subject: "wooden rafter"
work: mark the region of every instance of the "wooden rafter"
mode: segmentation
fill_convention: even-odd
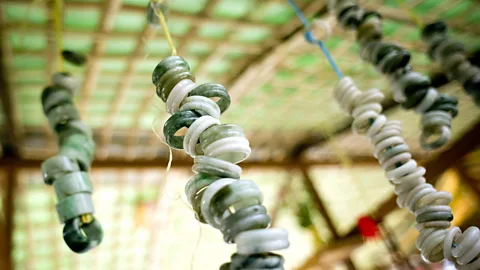
[[[93,90],[95,89],[100,70],[100,64],[99,59],[102,55],[104,50],[106,34],[107,34],[112,30],[116,15],[122,6],[121,0],[109,0],[105,1],[101,9],[102,13],[98,30],[93,39],[93,45],[92,50],[89,56],[89,60],[84,78],[84,82],[81,93],[82,94],[79,106],[79,110],[82,115],[84,115],[88,100]],[[66,8],[70,8],[72,4],[67,4]],[[80,3],[80,5],[88,5],[85,3]]]
[[[314,206],[315,206],[324,219],[328,228],[332,234],[335,241],[340,238],[340,237],[326,208],[316,189],[312,179],[309,174],[307,168],[301,166],[301,171],[304,185],[306,190],[309,194]]]

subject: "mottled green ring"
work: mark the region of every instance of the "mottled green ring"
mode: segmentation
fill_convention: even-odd
[[[47,115],[51,128],[56,131],[60,126],[65,124],[69,121],[79,120],[80,118],[79,114],[77,110],[74,105],[70,103],[66,103],[55,107],[49,111]]]
[[[222,113],[227,110],[230,105],[231,101],[231,99],[226,88],[222,85],[214,83],[206,83],[196,87],[192,92],[190,92],[189,96],[203,96],[208,98],[212,98],[216,97],[221,98],[216,102],[220,109],[221,113]]]
[[[167,120],[164,126],[163,131],[166,138],[166,142],[174,149],[183,149],[183,144],[184,136],[175,136],[176,132],[184,127],[189,127],[198,119],[200,115],[193,111],[181,111],[176,113],[171,117]]]
[[[157,96],[158,96],[165,102],[167,101],[168,97],[173,89],[179,82],[183,80],[188,79],[195,82],[195,78],[191,72],[182,67],[176,67],[169,70],[162,76],[158,82],[156,89]]]
[[[224,138],[231,137],[245,137],[244,131],[240,126],[233,124],[224,124],[220,125],[213,126],[204,131],[200,136],[200,144],[202,149],[204,149],[214,142]]]
[[[169,56],[160,62],[155,68],[152,74],[152,83],[157,86],[157,83],[166,72],[171,69],[175,67],[182,67],[186,69],[186,70],[190,70],[190,68],[188,64],[182,57],[178,56]]]
[[[43,110],[45,114],[48,114],[53,108],[62,104],[71,103],[73,98],[71,91],[67,89],[56,86],[52,86],[48,87],[43,90],[41,98]]]

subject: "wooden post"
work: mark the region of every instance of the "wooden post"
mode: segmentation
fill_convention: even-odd
[[[1,210],[4,218],[0,217],[0,264],[2,267],[2,269],[10,270],[14,269],[13,263],[11,255],[13,248],[12,240],[13,230],[13,223],[14,205],[13,201],[14,197],[15,187],[17,177],[16,169],[12,168],[6,170],[6,178],[1,180],[0,187],[3,200],[2,204],[3,206]]]
[[[310,195],[314,205],[323,217],[325,219],[327,226],[332,233],[334,239],[336,240],[340,238],[332,221],[323,203],[316,190],[312,180],[309,175],[307,169],[308,168],[302,167],[301,170],[303,176],[303,180],[305,187],[307,191]]]

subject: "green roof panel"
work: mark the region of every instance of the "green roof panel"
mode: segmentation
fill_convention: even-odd
[[[26,34],[24,33],[11,32],[9,35],[10,43],[12,48],[18,50],[35,51],[39,51],[44,50],[47,46],[47,41],[45,35],[42,33],[30,33]]]
[[[12,67],[16,69],[23,70],[27,70],[44,69],[45,67],[45,61],[43,57],[37,56],[31,56],[15,55],[14,57],[13,55]]]
[[[413,11],[420,14],[426,14],[432,11],[433,10],[442,3],[442,1],[434,0],[424,0],[421,2],[413,8]]]
[[[270,2],[263,4],[261,8],[254,9],[252,18],[253,17],[258,20],[268,23],[277,25],[281,25],[286,23],[294,17],[295,15],[294,11],[291,8],[286,2]]]
[[[188,20],[175,18],[173,17],[167,22],[169,30],[169,32],[173,35],[182,36],[186,34],[189,30],[191,26],[191,24]]]
[[[228,30],[228,27],[225,25],[213,23],[205,23],[200,26],[198,30],[198,34],[202,37],[215,39],[219,39],[223,38]]]
[[[120,32],[131,32],[136,33],[140,32],[144,28],[146,24],[146,20],[145,15],[137,12],[123,11],[121,11],[115,18],[114,26],[114,30]],[[146,1],[142,1],[145,5],[146,7]]]
[[[221,0],[216,6],[214,10],[214,16],[224,18],[228,18],[235,19],[240,18],[246,15],[254,5],[254,1],[252,0],[244,0],[240,1],[236,0]]]
[[[460,1],[454,5],[451,6],[451,7],[441,14],[440,13],[440,17],[446,19],[450,19],[458,16],[465,12],[470,8],[472,7],[473,3],[473,1],[467,0],[463,0],[465,1]]]
[[[169,2],[169,8],[170,8],[174,11],[176,11],[184,13],[192,13],[190,14],[198,13],[203,10],[207,2],[207,0],[175,0]]]
[[[105,54],[114,55],[123,55],[132,53],[135,49],[137,45],[137,44],[136,40],[132,39],[114,38],[109,38],[106,40],[105,47]]]
[[[170,52],[170,48],[168,43],[164,38],[160,37],[147,41],[145,51],[148,56],[146,57],[150,57],[149,55],[160,55],[165,56],[169,54]]]
[[[131,114],[118,114],[116,118],[115,118],[113,122],[113,126],[117,128],[128,128],[133,126],[135,120]]]
[[[119,60],[121,59],[116,60],[112,59],[102,59],[100,62],[100,66],[102,71],[115,72],[120,72],[124,71],[126,67],[126,63],[125,60]]]
[[[69,34],[64,36],[63,41],[63,47],[68,50],[74,51],[80,53],[87,53],[91,50],[92,46],[92,37],[90,36],[78,35],[71,35]]]
[[[47,21],[47,15],[45,9],[36,9],[30,8],[28,4],[20,4],[2,3],[5,7],[4,13],[5,15],[5,20],[8,22],[23,22],[27,21],[28,23],[39,24],[45,24]]]
[[[209,64],[208,68],[208,72],[216,74],[223,74],[228,71],[228,70],[231,66],[231,63],[228,61],[222,60],[224,61],[217,61]]]
[[[262,42],[263,41],[268,38],[271,34],[271,30],[267,28],[259,27],[248,27],[240,29],[234,37],[234,39],[239,41],[245,43],[253,44]]]
[[[195,56],[203,56],[207,55],[211,52],[212,48],[213,47],[209,44],[205,42],[197,41],[193,41],[187,45],[187,51],[191,54]]]
[[[92,31],[96,30],[99,22],[100,14],[100,10],[90,9],[81,10],[71,9],[66,9],[64,21],[64,27],[67,29],[75,29],[88,30]]]

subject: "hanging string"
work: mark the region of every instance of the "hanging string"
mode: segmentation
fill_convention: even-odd
[[[296,14],[303,24],[307,31],[305,34],[305,37],[306,41],[312,44],[317,44],[327,59],[330,65],[331,65],[339,79],[343,78],[343,74],[342,73],[338,67],[327,49],[321,40],[316,40],[312,32],[309,24],[307,20],[301,11],[298,7],[293,0],[288,0],[289,3]]]
[[[177,55],[176,49],[171,38],[167,23],[163,12],[158,10],[156,4],[162,3],[165,0],[150,0],[149,3],[155,14],[159,18],[162,28],[163,28],[163,32],[171,50],[171,55],[173,56]],[[173,159],[172,149],[159,135],[156,131],[154,127],[155,122],[159,118],[154,118],[152,122],[152,130],[156,136],[162,143],[168,147],[169,153],[169,158],[167,166],[164,177],[164,181],[166,184],[168,177],[170,171]],[[145,57],[146,58],[148,57],[148,53]],[[170,197],[167,192],[167,197]],[[177,199],[181,197],[179,196]]]
[[[325,46],[321,40],[316,40],[311,30],[310,25],[305,17],[293,0],[287,0],[307,30],[305,34],[305,39],[310,43],[318,45],[334,70],[339,79],[344,78],[342,73],[336,64],[328,50]],[[338,145],[334,138],[332,130],[328,125],[324,130],[324,132],[327,138],[327,142],[331,145],[335,154],[339,160],[341,167],[347,170],[347,173],[351,179],[354,179],[352,170],[353,166],[353,163],[350,157],[343,151],[342,147]],[[361,203],[367,210],[367,206],[364,200],[363,192],[360,192],[361,188],[355,188],[359,193],[358,195]],[[356,185],[355,181],[352,182]]]
[[[167,146],[169,151],[169,158],[165,172],[163,179],[163,187],[164,191],[167,196],[168,197],[173,200],[177,200],[181,198],[178,195],[177,198],[173,198],[175,197],[169,195],[168,193],[167,186],[168,177],[170,172],[173,160],[173,155],[171,147],[167,144],[157,132],[154,126],[156,122],[158,119],[158,117],[155,117],[152,122],[152,126],[151,127],[153,132],[158,139],[160,139],[161,143]]]
[[[158,10],[157,5],[153,5],[159,3],[161,3],[165,0],[150,0],[150,4],[155,14],[159,19],[162,27],[163,28],[163,32],[167,41],[171,51],[171,55],[173,56],[177,55],[177,52],[172,40],[165,17],[163,12]]]
[[[62,18],[63,1],[61,0],[55,0],[54,5],[54,18],[55,29],[56,39],[56,43],[58,54],[57,59],[58,69],[59,71],[63,71],[64,67],[63,62],[62,50],[63,46],[62,33]]]
[[[402,0],[395,0],[395,1],[398,6],[406,11],[412,19],[413,21],[419,29],[423,29],[423,22],[419,16],[414,12],[413,8],[410,7],[405,4],[407,3],[400,1]]]

